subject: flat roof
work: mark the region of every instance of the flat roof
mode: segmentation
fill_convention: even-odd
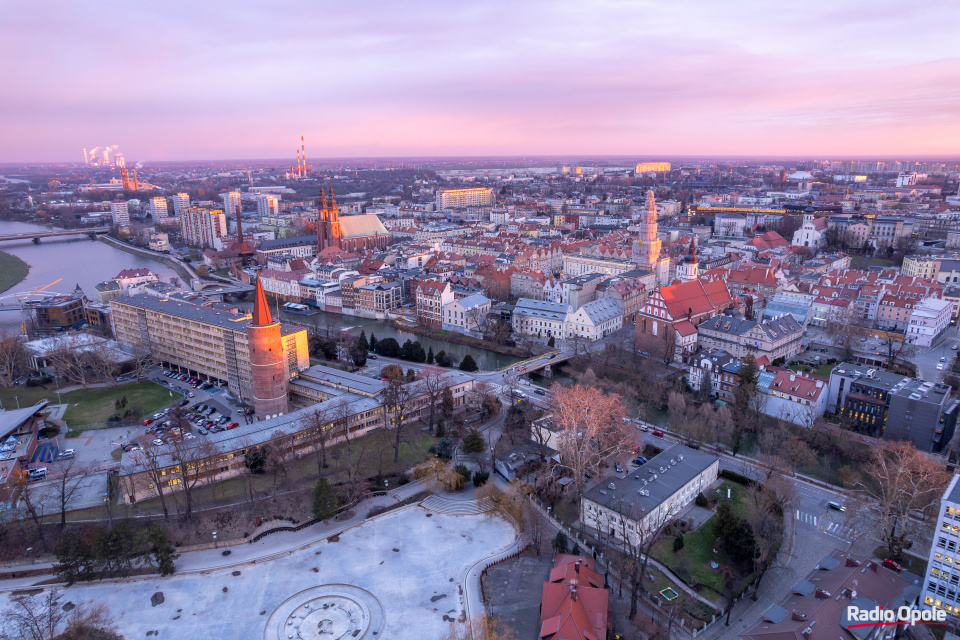
[[[123,304],[170,315],[188,320],[221,327],[226,330],[245,331],[252,320],[252,315],[236,313],[232,311],[237,306],[224,303],[211,302],[202,306],[181,300],[162,298],[144,294],[139,294],[132,296],[122,296],[111,300],[110,304]],[[306,329],[281,322],[281,335],[289,335]]]
[[[322,365],[314,365],[299,373],[300,378],[321,384],[326,383],[353,389],[365,394],[376,395],[383,391],[386,386],[379,378],[374,378],[347,372],[334,368]]]

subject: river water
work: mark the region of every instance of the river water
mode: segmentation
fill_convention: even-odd
[[[9,294],[32,291],[59,279],[63,279],[46,291],[69,293],[78,283],[91,300],[96,300],[95,284],[116,276],[121,270],[145,267],[156,273],[165,281],[177,275],[170,267],[145,257],[124,252],[102,242],[80,236],[72,239],[52,241],[48,239],[37,246],[31,240],[0,243],[0,250],[18,257],[31,267],[26,279],[0,295],[0,304],[16,304],[16,299]],[[381,321],[321,312],[313,316],[301,316],[281,311],[282,319],[311,328],[349,329],[358,336],[362,329],[369,338],[374,333],[378,339],[392,337],[402,344],[406,339],[419,340],[425,350],[444,351],[461,359],[469,353],[474,357],[481,369],[490,370],[506,366],[519,360],[515,357],[453,343],[425,338],[396,330]],[[51,230],[47,227],[27,223],[0,221],[0,235]],[[19,325],[20,313],[16,311],[0,311],[0,325]]]

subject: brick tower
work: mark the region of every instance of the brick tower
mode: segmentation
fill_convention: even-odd
[[[287,376],[285,371],[280,323],[272,319],[262,284],[258,279],[256,287],[252,321],[247,330],[254,407],[257,419],[262,420],[284,414],[288,412],[287,390]]]

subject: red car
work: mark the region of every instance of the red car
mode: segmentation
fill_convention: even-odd
[[[658,430],[655,430],[651,432],[653,436],[658,437],[663,437],[664,433],[662,431]]]
[[[902,571],[902,566],[889,558],[883,560],[882,565],[887,568],[898,572]]]
[[[142,424],[145,426],[148,425],[152,424],[154,421],[154,419],[150,418],[143,420]]]
[[[233,429],[239,426],[240,425],[236,422],[232,422],[226,427],[229,431],[229,429]]]

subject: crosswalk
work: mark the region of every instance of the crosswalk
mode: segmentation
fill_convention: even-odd
[[[799,522],[817,530],[827,535],[844,540],[851,540],[855,534],[854,530],[828,517],[824,517],[823,513],[811,513],[795,510],[795,519]]]

